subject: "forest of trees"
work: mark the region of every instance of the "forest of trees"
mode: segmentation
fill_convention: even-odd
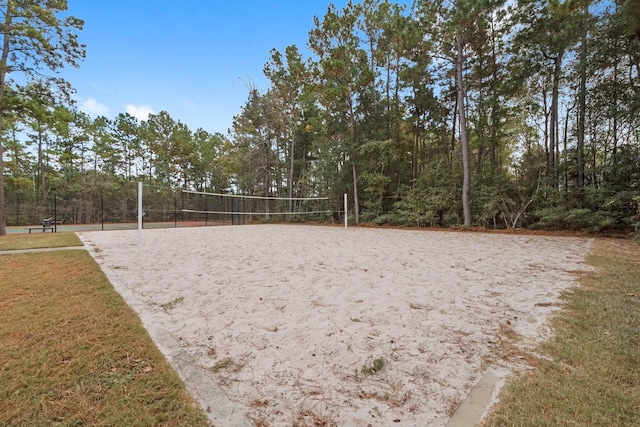
[[[138,181],[169,188],[283,197],[331,197],[338,212],[344,192],[348,193],[356,222],[414,226],[475,226],[497,228],[525,227],[551,229],[640,232],[640,0],[591,1],[587,0],[417,0],[410,6],[379,0],[364,0],[339,9],[329,4],[325,16],[314,18],[306,50],[291,44],[284,52],[273,50],[263,69],[271,84],[266,93],[249,86],[248,98],[228,134],[191,129],[164,111],[141,122],[124,112],[113,119],[86,116],[61,95],[61,88],[49,79],[33,78],[23,85],[6,83],[1,107],[5,194],[21,192],[80,194],[129,189]]]

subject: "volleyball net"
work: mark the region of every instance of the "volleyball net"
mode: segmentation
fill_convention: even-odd
[[[218,223],[228,223],[237,224],[275,222],[322,222],[332,219],[332,211],[329,198],[319,197],[292,197],[294,198],[254,196],[182,190],[181,213],[192,221]]]

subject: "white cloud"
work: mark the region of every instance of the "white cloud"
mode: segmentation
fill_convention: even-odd
[[[109,111],[108,107],[100,103],[94,98],[89,98],[83,102],[81,106],[81,110],[86,113],[90,115],[107,115]]]
[[[129,103],[126,107],[126,111],[127,113],[141,121],[147,120],[149,115],[155,113],[149,105],[143,105],[137,106]]]

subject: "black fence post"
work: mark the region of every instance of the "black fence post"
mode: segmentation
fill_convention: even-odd
[[[183,222],[184,220],[184,216],[185,202],[184,198],[185,193],[183,192],[181,193],[182,205],[182,213],[181,218]]]
[[[233,211],[232,220],[232,224],[235,225],[239,225],[239,217],[236,213],[239,209],[239,202],[236,198],[232,199],[232,213]]]
[[[101,230],[104,231],[104,196],[105,195],[101,194]]]
[[[58,195],[54,194],[54,216],[53,214],[54,220],[54,232],[58,233],[57,232],[57,196]]]
[[[205,219],[205,226],[208,226],[208,213],[207,198],[205,194],[204,196],[204,201]]]

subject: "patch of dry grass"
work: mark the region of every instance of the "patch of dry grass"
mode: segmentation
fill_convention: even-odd
[[[153,343],[137,317],[115,291],[90,255],[84,251],[58,251],[58,252],[0,255],[0,311],[2,318],[0,325],[0,425],[65,425],[207,426],[208,422],[185,389],[182,383]]]
[[[633,241],[619,241],[603,239],[595,242],[587,261],[597,269],[581,278],[581,287],[565,295],[566,307],[553,321],[555,336],[538,351],[545,357],[535,357],[535,367],[508,384],[500,397],[500,402],[483,422],[483,426],[636,426],[640,417],[640,267],[640,243]]]
[[[0,251],[25,249],[48,248],[66,247],[75,246],[82,246],[83,244],[76,234],[72,232],[48,233],[40,233],[30,234],[11,234],[0,236]]]

